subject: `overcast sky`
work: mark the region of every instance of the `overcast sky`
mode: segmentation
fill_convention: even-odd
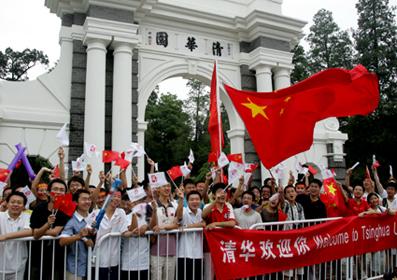
[[[15,50],[22,50],[25,48],[35,48],[41,50],[48,55],[52,65],[59,57],[58,35],[60,26],[60,20],[45,7],[44,0],[9,0],[2,3],[0,11],[0,39],[0,51],[10,46]],[[324,8],[333,12],[334,19],[341,29],[356,28],[357,17],[355,7],[356,0],[284,0],[283,7],[283,15],[307,21],[308,24],[303,31],[307,34],[313,16],[319,9]],[[175,85],[175,81],[170,81],[161,87],[161,91],[171,91],[170,84]],[[43,69],[38,69],[29,76],[34,76],[45,70]],[[397,0],[390,0],[391,5],[397,5]],[[178,95],[184,94],[180,91]]]

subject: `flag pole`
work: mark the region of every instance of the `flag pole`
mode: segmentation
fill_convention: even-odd
[[[218,126],[219,144],[219,148],[217,157],[218,159],[220,155],[222,150],[222,137],[221,120],[220,101],[219,88],[218,69],[218,61],[219,60],[215,59],[215,68],[216,74],[215,79],[216,77],[216,91],[217,109]],[[221,176],[220,180],[223,184],[223,169],[221,169]]]
[[[176,184],[169,174],[167,173],[169,172],[165,172],[167,175],[171,180],[175,188],[178,188]]]

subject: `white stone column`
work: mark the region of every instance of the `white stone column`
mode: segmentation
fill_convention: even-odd
[[[244,154],[244,141],[245,129],[243,128],[237,129],[239,128],[234,128],[236,129],[231,129],[227,131],[227,134],[230,141],[231,147],[231,153],[240,153]]]
[[[99,151],[104,150],[105,144],[105,83],[106,61],[106,54],[107,50],[106,47],[109,41],[102,39],[90,38],[85,40],[87,47],[87,58],[86,81],[85,111],[84,128],[84,141],[92,144],[96,144]],[[93,167],[93,174],[98,174],[98,172],[104,169],[101,159],[93,159],[91,163]],[[94,181],[97,178],[93,178]]]
[[[255,68],[256,72],[257,91],[260,92],[269,92],[273,91],[272,74],[272,70],[271,66],[262,64],[260,64]],[[264,179],[271,176],[268,170],[261,163],[261,184],[263,184]]]
[[[138,143],[144,147],[145,141],[145,132],[147,129],[148,122],[140,120],[138,120],[138,131],[137,133]],[[137,175],[140,181],[144,180],[146,177],[145,170],[145,157],[140,157],[142,158],[138,158],[137,166],[138,170]]]
[[[290,69],[286,68],[275,68],[274,71],[274,86],[275,90],[281,89],[290,86]]]
[[[255,69],[256,73],[257,91],[260,92],[269,92],[273,91],[272,78],[272,70],[270,66],[261,64],[262,65],[258,65]]]
[[[132,45],[128,43],[117,42],[112,45],[114,49],[113,84],[112,118],[112,150],[121,152],[126,150],[129,146],[131,142],[132,132],[132,55]],[[131,182],[131,169],[129,168],[126,173],[128,182]],[[119,167],[115,166],[113,172],[118,171]]]

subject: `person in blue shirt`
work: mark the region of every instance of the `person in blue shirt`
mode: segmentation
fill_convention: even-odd
[[[94,244],[91,238],[93,231],[91,226],[94,219],[90,218],[89,212],[92,202],[89,191],[84,189],[78,189],[73,195],[73,199],[77,204],[76,210],[72,218],[68,221],[63,230],[60,237],[60,245],[65,246],[69,245],[68,250],[66,264],[66,280],[73,279],[80,280],[87,276],[87,248],[93,246]]]

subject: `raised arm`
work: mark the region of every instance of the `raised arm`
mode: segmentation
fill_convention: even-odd
[[[42,167],[39,171],[36,176],[32,182],[31,189],[32,193],[37,197],[37,187],[39,184],[44,173],[46,172],[51,173],[52,171],[52,170],[46,167]]]
[[[62,146],[58,148],[59,165],[60,179],[66,181],[66,175],[65,170],[64,159],[65,155],[63,147]]]
[[[85,181],[85,187],[88,191],[89,189],[90,181],[92,174],[92,166],[89,164],[88,163],[86,169],[87,175]]]
[[[184,193],[181,188],[177,188],[176,190],[178,198],[178,206],[176,210],[176,214],[175,215],[178,221],[181,221],[183,217],[183,211],[184,197]]]
[[[238,199],[244,191],[243,186],[244,188],[244,176],[241,176],[239,179],[239,184],[232,198],[229,202],[230,204],[234,205],[234,204]]]
[[[348,187],[352,186],[350,184],[350,178],[352,174],[352,169],[350,168],[346,170],[345,181],[345,185]]]
[[[375,185],[379,194],[383,197],[385,192],[386,192],[381,183],[379,177],[376,167],[375,169],[373,166],[372,170],[373,170]]]
[[[147,162],[150,166],[149,174],[154,173],[155,173],[155,162],[151,159],[148,157],[147,158]]]

